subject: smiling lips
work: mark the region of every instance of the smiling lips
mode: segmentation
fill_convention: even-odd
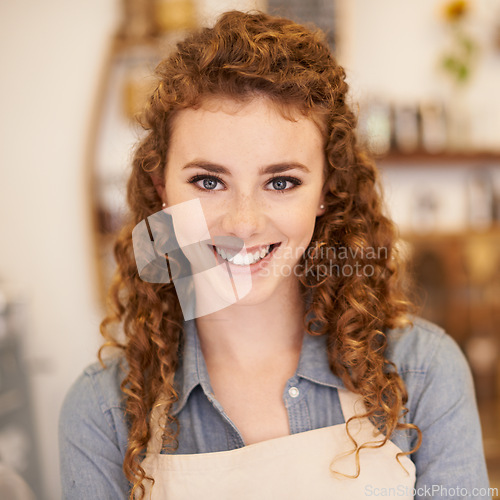
[[[234,265],[241,266],[248,266],[257,263],[271,253],[280,243],[273,244],[264,246],[252,252],[247,252],[246,254],[238,253],[238,250],[232,250],[220,247],[213,247],[220,257]]]

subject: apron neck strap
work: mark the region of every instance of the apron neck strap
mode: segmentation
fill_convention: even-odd
[[[366,409],[364,405],[362,396],[361,396],[346,389],[337,388],[342,411],[346,423],[351,417],[365,413]]]

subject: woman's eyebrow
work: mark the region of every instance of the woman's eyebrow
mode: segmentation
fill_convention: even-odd
[[[285,162],[281,163],[273,164],[264,167],[259,168],[259,175],[275,174],[284,172],[295,169],[298,169],[308,173],[310,172],[309,168],[298,162]],[[211,173],[222,174],[229,176],[231,176],[231,171],[224,166],[203,160],[194,160],[183,166],[182,169],[197,168],[201,168]]]
[[[309,173],[311,171],[306,166],[301,163],[297,162],[285,162],[283,163],[273,164],[258,170],[261,175],[266,174],[273,174],[287,172],[285,171],[296,169]]]

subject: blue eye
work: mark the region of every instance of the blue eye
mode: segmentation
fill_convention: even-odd
[[[208,190],[214,190],[217,185],[217,180],[210,178],[206,178],[202,180],[203,187]]]
[[[218,185],[224,185],[221,179],[215,176],[203,175],[197,175],[188,180],[188,182],[194,185],[201,190],[206,191],[213,191],[223,189]]]
[[[298,186],[303,183],[299,179],[292,177],[275,177],[267,184],[272,186],[271,190],[278,191],[288,191]]]
[[[273,188],[277,190],[282,190],[286,189],[286,187],[287,181],[283,179],[274,179],[272,182]]]

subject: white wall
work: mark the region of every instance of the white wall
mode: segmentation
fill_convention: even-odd
[[[55,499],[60,497],[57,445],[57,420],[62,399],[69,385],[89,362],[95,360],[96,350],[100,342],[98,326],[101,315],[97,301],[84,163],[89,124],[97,84],[107,46],[117,21],[118,0],[3,0],[0,4],[0,203],[0,282],[7,282],[22,290],[28,301],[30,314],[26,339],[27,355],[33,368],[33,385],[35,400],[35,415],[41,453],[46,498]]]

